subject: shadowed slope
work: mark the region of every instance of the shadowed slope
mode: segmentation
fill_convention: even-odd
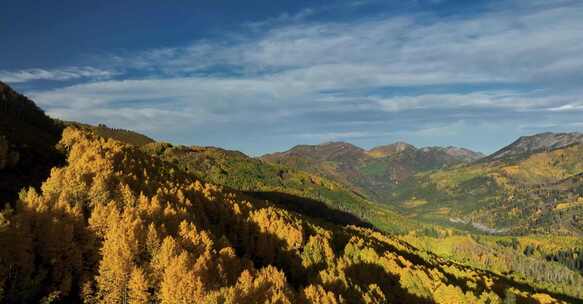
[[[15,92],[6,85],[0,82],[0,204],[14,200],[22,187],[31,185],[38,187],[42,181],[48,177],[51,167],[62,163],[64,157],[54,148],[60,138],[62,126],[52,120],[28,98]]]

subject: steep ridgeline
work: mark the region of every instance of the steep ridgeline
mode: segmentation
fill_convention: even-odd
[[[122,142],[128,144],[136,146],[142,146],[156,142],[155,140],[145,135],[130,130],[115,128],[111,128],[103,124],[100,124],[96,126],[76,122],[64,121],[62,123],[66,126],[73,126],[90,130],[94,132],[98,135],[105,138],[117,140]]]
[[[143,146],[142,150],[174,164],[183,170],[210,182],[245,192],[257,198],[270,199],[289,209],[304,213],[312,216],[343,224],[366,225],[370,223],[382,230],[394,233],[403,233],[418,228],[417,224],[404,218],[388,207],[371,202],[341,183],[313,173],[292,169],[286,166],[268,163],[258,159],[252,158],[240,152],[211,147],[197,147],[175,146],[165,143],[153,143]]]
[[[520,137],[518,140],[487,157],[486,160],[506,159],[513,158],[525,157],[533,153],[547,151],[565,147],[576,144],[583,144],[583,133],[554,133],[548,132],[533,135]]]
[[[522,138],[485,159],[474,163],[416,175],[403,184],[393,195],[393,200],[399,203],[403,210],[415,217],[443,223],[452,222],[465,223],[483,231],[491,232],[524,233],[583,234],[583,146],[580,133],[560,134],[546,133]]]
[[[67,122],[53,119],[49,117],[31,100],[13,90],[4,83],[0,82],[0,209],[8,202],[15,200],[20,189],[26,186],[40,186],[41,182],[47,178],[51,168],[64,163],[64,154],[58,150],[57,144],[60,139],[62,131],[66,126],[72,125],[89,129],[104,137],[119,140],[126,143],[141,146],[155,141],[134,131],[109,128],[103,125],[95,126],[74,122]]]
[[[452,262],[418,250],[397,238],[367,229],[316,222],[305,216],[226,188],[202,182],[173,165],[132,146],[101,138],[88,131],[67,128],[60,143],[68,152],[67,165],[53,170],[39,192],[32,189],[23,193],[15,211],[0,212],[0,302],[15,303],[203,303],[506,303],[549,303],[576,302],[582,295],[552,294],[492,273]],[[582,276],[572,276],[572,285],[583,286]]]
[[[39,186],[42,181],[48,177],[51,167],[62,163],[64,156],[56,150],[55,146],[59,140],[62,130],[62,126],[51,119],[29,99],[17,93],[0,81],[0,209],[8,202],[15,199],[19,190],[23,187],[28,185]]]
[[[400,142],[390,145],[377,147],[368,151],[347,143],[339,142],[334,142],[318,145],[305,145],[297,146],[285,152],[269,154],[260,158],[271,163],[281,164],[325,176],[352,186],[357,191],[362,193],[371,198],[381,202],[386,202],[387,198],[398,185],[411,176],[422,171],[438,169],[448,166],[474,161],[484,156],[466,149],[451,147],[427,147],[418,149],[411,145]]]

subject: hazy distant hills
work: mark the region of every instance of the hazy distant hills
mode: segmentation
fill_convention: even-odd
[[[348,143],[338,142],[332,142],[319,145],[303,145],[297,146],[285,152],[269,154],[261,157],[264,161],[280,164],[326,176],[343,182],[377,200],[382,201],[403,181],[419,172],[441,168],[462,163],[472,162],[484,156],[480,153],[474,152],[466,149],[453,147],[433,147],[417,148],[409,144],[401,142],[373,148],[368,151]]]

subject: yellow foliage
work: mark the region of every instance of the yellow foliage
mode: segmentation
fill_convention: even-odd
[[[302,299],[305,303],[316,304],[336,304],[343,303],[343,301],[338,300],[336,296],[333,292],[327,291],[320,285],[310,285],[303,289]]]
[[[128,286],[129,292],[128,304],[146,304],[150,303],[150,295],[148,292],[149,285],[146,278],[145,274],[141,268],[135,267],[131,273],[129,282]]]

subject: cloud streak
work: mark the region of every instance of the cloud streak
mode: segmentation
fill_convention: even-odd
[[[207,72],[219,66],[227,66],[244,76],[260,74],[268,74],[327,83],[339,83],[341,78],[347,78],[343,83],[349,82],[357,86],[390,86],[496,82],[527,82],[570,81],[582,75],[583,63],[580,55],[583,51],[583,26],[580,21],[583,17],[583,5],[566,1],[566,4],[540,8],[530,6],[517,11],[514,7],[503,10],[492,9],[484,14],[469,17],[455,16],[445,19],[426,13],[396,17],[378,17],[347,22],[304,23],[269,27],[258,35],[241,34],[222,42],[202,41],[183,48],[161,49],[146,51],[129,60],[130,65],[155,67],[171,75],[189,73],[194,71]]]
[[[49,69],[30,69],[14,71],[8,71],[4,70],[0,71],[0,81],[11,83],[20,83],[41,80],[62,81],[80,79],[108,79],[116,75],[116,72],[109,70],[105,70],[92,67],[68,67],[68,68],[48,70]]]

